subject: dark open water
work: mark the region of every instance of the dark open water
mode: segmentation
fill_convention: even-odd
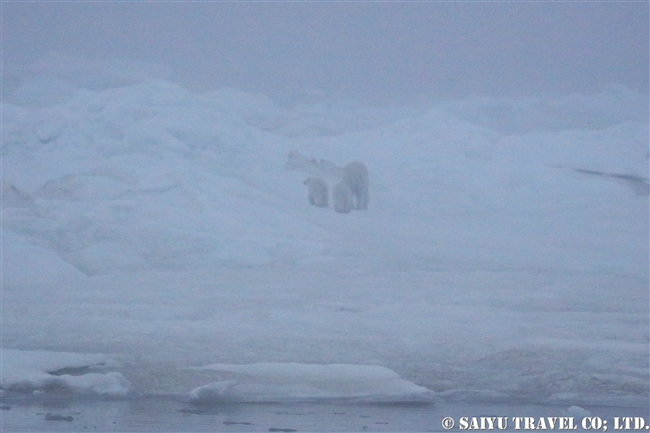
[[[514,405],[445,403],[406,405],[333,403],[329,404],[300,403],[282,404],[223,404],[206,407],[196,406],[171,399],[144,398],[122,401],[85,400],[81,398],[26,398],[22,396],[4,394],[0,415],[0,429],[1,433],[22,431],[39,432],[243,432],[268,432],[272,431],[323,432],[374,432],[399,431],[410,432],[443,431],[443,419],[450,416],[456,422],[453,431],[459,431],[460,417],[488,417],[508,417],[508,430],[516,430],[512,417],[534,417],[539,427],[539,417],[568,417],[567,407],[531,405]],[[650,412],[648,407],[636,407],[586,406],[592,417],[598,417],[604,422],[599,431],[614,431],[614,417],[619,417],[624,428],[624,417],[640,417],[645,424],[641,431],[650,431]],[[584,431],[581,417],[574,417],[575,431]],[[631,423],[632,430],[619,431],[634,431],[634,419]],[[553,431],[561,431],[557,426]]]

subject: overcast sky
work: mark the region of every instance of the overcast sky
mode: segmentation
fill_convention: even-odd
[[[197,91],[229,86],[277,97],[305,89],[318,88],[337,95],[347,95],[367,102],[390,103],[475,95],[514,95],[572,91],[595,92],[611,82],[648,92],[649,2],[632,2],[312,2],[132,3],[118,2],[69,3],[43,2],[2,4],[3,61],[7,64],[38,58],[52,51],[61,54],[97,58],[117,57],[157,62],[170,66],[184,85]]]

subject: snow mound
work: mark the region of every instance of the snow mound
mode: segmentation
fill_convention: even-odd
[[[38,391],[65,390],[80,394],[114,398],[125,397],[129,392],[131,384],[122,374],[115,372],[102,373],[95,371],[118,367],[117,363],[106,355],[100,354],[85,354],[62,352],[36,351],[25,351],[6,349],[0,351],[2,362],[2,375],[0,386],[1,390],[23,391],[21,392]]]
[[[228,374],[229,380],[212,383],[196,388],[190,392],[190,401],[201,404],[229,401],[244,402],[275,402],[315,400],[319,401],[344,400],[360,402],[430,402],[433,398],[433,391],[403,379],[392,370],[379,366],[342,364],[321,365],[296,363],[257,363],[244,365],[228,364],[214,364],[196,368],[222,371]]]
[[[3,78],[3,84],[6,89],[3,100],[8,103],[25,106],[45,107],[66,102],[73,98],[79,88],[83,88],[96,91],[119,87],[123,87],[151,79],[172,79],[174,75],[170,69],[158,64],[117,58],[109,59],[87,59],[52,52],[40,60],[22,64],[15,63],[6,67]]]
[[[2,282],[5,288],[14,285],[43,284],[61,281],[73,281],[84,277],[84,274],[72,265],[66,262],[54,252],[41,246],[35,245],[30,238],[16,234],[7,229],[2,231],[2,261],[1,265],[2,277]]]
[[[583,407],[573,405],[567,409],[567,414],[570,416],[580,419],[586,417],[591,416],[591,412],[582,408]]]

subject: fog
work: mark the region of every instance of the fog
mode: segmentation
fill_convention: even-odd
[[[648,91],[648,2],[306,2],[172,2],[168,3],[146,2],[3,2],[2,34],[4,66],[39,59],[50,52],[94,59],[116,58],[156,63],[170,67],[179,83],[193,90],[213,90],[226,86],[250,92],[260,92],[284,102],[297,93],[319,90],[331,97],[353,99],[375,104],[425,102],[449,97],[526,95],[553,92],[595,92],[610,84],[619,84],[644,93]]]
[[[2,2],[1,250],[2,361],[0,430],[51,431],[56,419],[61,430],[150,431],[230,430],[279,431],[419,431],[439,429],[448,414],[526,415],[523,405],[535,405],[534,413],[615,416],[648,416],[650,373],[649,344],[648,3],[501,2],[497,3],[276,3]],[[332,202],[321,208],[310,204],[305,177],[319,177],[332,188],[344,180],[344,166],[360,160],[368,170],[369,207],[342,213]],[[149,406],[147,423],[136,419],[143,406]]]

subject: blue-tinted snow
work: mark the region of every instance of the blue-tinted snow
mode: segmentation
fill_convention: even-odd
[[[226,379],[186,367],[216,364],[296,363],[323,366],[335,364],[386,367],[403,380],[434,391],[445,399],[582,403],[634,404],[648,399],[648,141],[647,96],[614,86],[593,95],[569,95],[513,100],[468,99],[415,107],[368,108],[351,103],[305,98],[286,108],[275,105],[269,98],[229,89],[203,94],[193,93],[140,66],[137,73],[116,79],[108,67],[97,83],[79,81],[93,74],[69,72],[40,79],[28,75],[2,104],[2,244],[3,350],[35,351],[59,360],[59,353],[104,354],[121,363],[115,372],[136,392],[182,394]],[[303,170],[285,170],[290,151],[340,166],[361,159],[370,171],[370,209],[345,215],[308,205]],[[70,379],[69,387],[79,390],[82,379]],[[15,383],[3,377],[3,389]]]

